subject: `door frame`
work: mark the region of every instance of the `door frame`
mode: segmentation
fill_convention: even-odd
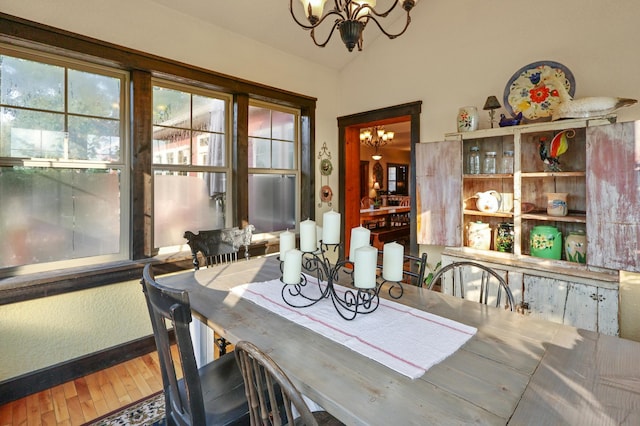
[[[340,189],[339,198],[340,212],[343,218],[341,225],[342,240],[345,244],[340,254],[343,258],[345,253],[349,253],[350,235],[350,230],[360,225],[359,219],[360,211],[360,141],[359,134],[360,128],[389,124],[406,121],[410,121],[410,139],[411,151],[410,174],[409,178],[411,183],[410,188],[411,203],[410,220],[410,253],[417,253],[418,249],[416,235],[416,193],[415,186],[416,178],[415,145],[419,143],[420,133],[420,117],[422,100],[345,116],[338,117],[339,139],[340,154],[339,159],[339,185]]]

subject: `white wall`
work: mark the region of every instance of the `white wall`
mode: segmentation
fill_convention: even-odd
[[[381,36],[375,43],[367,44],[367,34],[379,31],[374,25],[365,29],[363,53],[342,71],[338,116],[419,100],[423,101],[420,141],[427,142],[442,140],[445,133],[456,131],[455,120],[459,106],[476,105],[480,111],[482,128],[489,128],[488,113],[481,110],[488,95],[496,95],[502,104],[505,85],[514,73],[525,65],[542,60],[556,61],[568,67],[576,77],[576,97],[595,96],[616,96],[640,99],[640,56],[637,45],[640,38],[640,27],[637,22],[640,11],[640,3],[635,0],[598,1],[594,0],[543,0],[529,1],[481,0],[424,0],[418,2],[412,13],[412,23],[405,34],[393,41]],[[618,111],[618,121],[628,121],[640,118],[640,105]],[[503,108],[496,111],[497,115],[506,112]]]

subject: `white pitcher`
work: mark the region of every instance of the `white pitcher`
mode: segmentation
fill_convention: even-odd
[[[477,197],[476,206],[479,211],[490,213],[494,213],[498,211],[500,207],[502,201],[502,197],[500,193],[494,190],[490,190],[485,192],[479,192],[474,195]]]

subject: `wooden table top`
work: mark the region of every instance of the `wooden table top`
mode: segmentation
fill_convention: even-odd
[[[228,292],[229,288],[245,283],[267,281],[281,276],[276,257],[264,257],[201,270],[157,277],[162,285],[189,290],[193,312],[230,341],[249,340],[268,352],[282,367],[301,391],[345,423],[351,425],[506,424],[566,424],[595,425],[640,424],[640,370],[637,359],[640,355],[640,343],[522,316],[421,288],[406,286],[401,303],[478,328],[478,332],[458,351],[426,372],[421,378],[412,380],[345,347]]]
[[[392,214],[399,213],[405,213],[410,211],[410,207],[406,206],[384,206],[377,209],[361,209],[360,212],[361,217],[372,217]]]

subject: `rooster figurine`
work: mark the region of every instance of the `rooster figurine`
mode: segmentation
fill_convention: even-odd
[[[548,148],[546,146],[546,138],[544,137],[540,138],[539,147],[539,151],[541,159],[547,167],[547,171],[561,171],[559,159],[559,156],[566,152],[568,148],[568,138],[572,138],[575,136],[575,132],[572,128],[561,132],[554,136]]]

